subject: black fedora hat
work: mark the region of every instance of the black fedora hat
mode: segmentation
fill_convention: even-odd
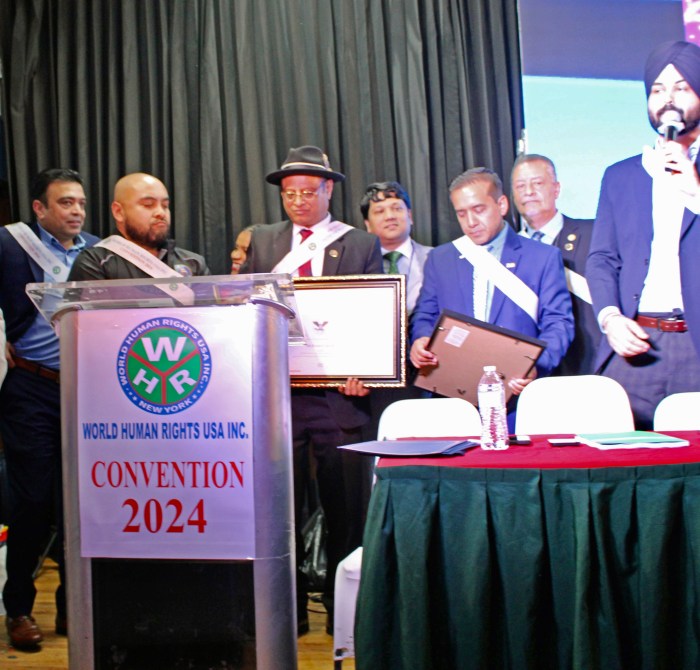
[[[327,156],[317,147],[308,145],[295,148],[290,148],[289,153],[279,169],[266,176],[266,181],[272,184],[279,185],[284,177],[297,174],[318,176],[338,182],[342,181],[346,178],[343,174],[332,170]]]

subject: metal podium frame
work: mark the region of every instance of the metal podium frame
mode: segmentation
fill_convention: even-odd
[[[75,364],[80,343],[76,325],[78,309],[133,309],[168,306],[188,310],[161,287],[181,283],[189,286],[195,307],[229,305],[253,311],[252,368],[255,379],[252,390],[252,434],[255,525],[255,556],[253,560],[253,584],[255,603],[256,668],[272,670],[297,667],[297,623],[296,619],[290,391],[288,364],[288,337],[290,317],[294,316],[293,284],[290,275],[241,275],[171,279],[94,281],[28,285],[27,292],[45,317],[53,322],[60,336],[63,482],[67,592],[70,632],[68,640],[70,670],[93,670],[95,663],[92,570],[92,558],[82,558],[78,476],[78,418]]]

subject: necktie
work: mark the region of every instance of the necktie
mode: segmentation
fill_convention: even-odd
[[[534,231],[536,232],[532,233],[531,238],[532,239],[536,241],[541,241],[544,236],[544,233],[540,231]]]
[[[401,252],[394,250],[384,254],[384,258],[388,260],[389,262],[388,274],[400,274],[398,266],[398,261],[402,256]]]
[[[309,277],[313,276],[312,271],[311,264],[311,260],[309,260],[304,263],[298,268],[298,277]],[[302,239],[302,243],[314,232],[308,228],[304,228],[300,231],[300,235]]]

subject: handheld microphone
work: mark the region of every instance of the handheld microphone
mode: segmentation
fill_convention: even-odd
[[[657,131],[663,136],[665,141],[675,141],[680,131],[684,129],[685,125],[681,119],[681,116],[679,112],[675,110],[668,110],[661,115],[660,120],[661,123]]]

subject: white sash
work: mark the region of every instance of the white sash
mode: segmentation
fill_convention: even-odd
[[[50,252],[28,225],[23,222],[18,222],[5,226],[6,230],[10,233],[30,257],[51,277],[51,281],[59,282],[66,282],[70,268]]]
[[[565,273],[568,291],[588,304],[592,304],[592,299],[586,279],[580,274],[573,271],[568,268],[565,268]]]
[[[340,221],[331,221],[323,232],[315,232],[297,247],[293,249],[282,258],[272,270],[272,273],[278,273],[291,274],[307,261],[310,261],[316,254],[324,252],[327,246],[344,235],[345,233],[353,227]]]
[[[94,246],[105,248],[128,261],[150,276],[156,278],[176,277],[181,279],[182,275],[152,254],[134,243],[119,235],[112,235],[99,242]],[[194,293],[191,288],[181,283],[157,284],[156,287],[184,304],[190,305],[194,304]]]
[[[452,242],[463,258],[470,262],[478,272],[482,273],[512,301],[527,313],[537,325],[538,297],[535,292],[484,248],[473,243],[465,234]]]

